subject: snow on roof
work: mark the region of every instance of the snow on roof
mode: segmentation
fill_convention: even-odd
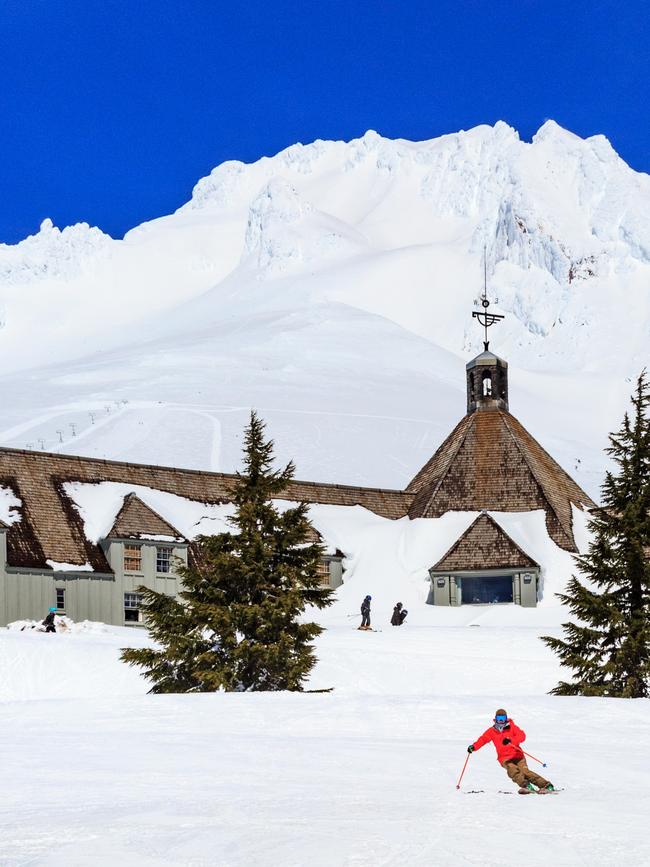
[[[86,540],[96,546],[100,540],[107,538],[130,495],[134,495],[159,516],[183,534],[181,538],[171,535],[141,532],[136,535],[142,540],[171,542],[194,539],[201,534],[210,535],[233,530],[228,520],[234,513],[234,504],[207,504],[166,492],[144,486],[110,482],[94,483],[69,482],[64,484],[64,490],[82,518]],[[281,512],[297,505],[297,501],[274,500],[276,506]],[[321,533],[326,553],[333,554],[339,547]],[[334,510],[347,507],[328,506],[323,508]],[[358,507],[369,515],[374,514]]]
[[[327,541],[339,548],[346,555],[344,583],[337,591],[337,606],[349,613],[356,612],[360,601],[368,592],[385,606],[402,600],[406,607],[420,605],[427,601],[430,589],[429,569],[440,560],[454,541],[460,538],[481,513],[477,512],[448,512],[438,518],[426,518],[389,520],[376,515],[361,507],[311,505],[310,514],[313,525]],[[540,565],[541,606],[554,606],[558,604],[554,594],[563,591],[569,578],[576,568],[572,554],[559,547],[548,535],[545,510],[541,509],[531,512],[487,512],[524,552]],[[575,509],[575,521],[580,523],[579,537],[583,545],[588,541],[584,514]]]
[[[337,591],[337,604],[355,611],[358,599],[367,593],[375,594],[384,600],[402,600],[407,606],[425,603],[430,590],[429,571],[480,515],[480,511],[448,512],[437,518],[412,518],[389,519],[378,515],[361,506],[311,504],[309,514],[313,525],[322,538],[328,552],[338,549],[345,555],[344,584]],[[94,484],[66,483],[65,490],[81,516],[86,537],[91,544],[96,544],[108,534],[127,495],[134,494],[190,540],[202,534],[213,534],[233,530],[227,519],[235,512],[232,504],[206,504],[143,486],[109,482]],[[541,605],[557,605],[554,594],[563,590],[575,567],[572,555],[558,546],[548,535],[545,510],[539,509],[532,512],[487,512],[490,516],[524,552],[540,565]],[[587,518],[579,509],[574,509],[574,525],[582,550],[588,541]],[[275,504],[283,510],[295,505],[288,501],[280,501]]]
[[[79,518],[79,511],[66,491],[65,485],[98,485],[109,483],[122,486],[122,490],[112,489],[116,496],[142,489],[168,492],[180,499],[167,502],[198,502],[196,519],[220,514],[221,510],[201,504],[223,504],[231,501],[235,476],[226,474],[47,453],[25,451],[0,447],[0,483],[20,493],[22,500],[20,518],[7,535],[7,560],[12,566],[46,568],[46,559],[62,562],[82,564],[89,560],[95,571],[103,573],[111,570],[100,548],[86,539]],[[353,505],[359,503],[386,517],[400,517],[408,511],[414,495],[401,491],[299,481],[292,481],[281,497],[286,500]],[[171,516],[173,509],[166,517],[173,529],[154,528],[151,516],[140,528],[144,533],[188,536]],[[211,521],[200,528],[193,527],[193,533],[209,531]],[[90,537],[106,532],[102,526],[98,531],[90,531]],[[105,493],[97,493],[98,498],[103,500]]]
[[[22,502],[14,493],[10,488],[0,485],[0,525],[10,526],[20,520],[20,514],[17,510],[22,506]]]
[[[344,563],[344,584],[337,589],[335,608],[347,614],[356,612],[362,598],[367,594],[372,595],[376,605],[387,614],[396,601],[402,601],[407,608],[420,606],[427,601],[430,585],[428,569],[444,554],[452,541],[463,533],[477,516],[476,512],[450,512],[437,519],[410,519],[406,517],[396,520],[385,519],[359,506],[347,507],[311,505],[310,518],[317,531],[346,555]]]
[[[108,535],[127,496],[133,494],[167,521],[188,539],[193,539],[199,535],[220,533],[231,529],[226,519],[234,513],[232,504],[207,504],[145,486],[111,482],[91,483],[70,482],[63,485],[66,494],[74,504],[82,519],[86,538],[90,543],[95,545]]]
[[[47,565],[51,567],[53,571],[60,572],[93,572],[92,565],[88,562],[81,564],[71,564],[59,562],[48,559],[46,561]]]

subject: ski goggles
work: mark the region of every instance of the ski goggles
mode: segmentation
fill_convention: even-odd
[[[501,724],[506,723],[507,721],[507,717],[508,716],[499,714],[500,715],[495,716],[495,722]]]

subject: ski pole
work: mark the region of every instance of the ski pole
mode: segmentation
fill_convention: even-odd
[[[522,752],[528,757],[534,760],[539,763],[544,767],[547,767],[547,763],[546,763],[539,759],[522,749]]]
[[[468,761],[470,757],[470,753],[468,753],[466,757],[465,762],[463,766],[462,771],[455,789],[460,789],[460,784],[464,774]]]

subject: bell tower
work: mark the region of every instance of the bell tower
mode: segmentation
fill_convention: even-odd
[[[466,366],[467,388],[467,414],[480,410],[500,409],[508,411],[508,363],[488,350],[486,350],[470,361]]]
[[[467,414],[480,410],[490,410],[499,409],[508,411],[508,363],[489,351],[488,328],[503,319],[504,315],[488,313],[490,303],[487,297],[487,258],[485,253],[484,289],[481,301],[482,311],[473,311],[472,317],[477,319],[484,328],[484,351],[469,362],[466,366],[467,388]]]

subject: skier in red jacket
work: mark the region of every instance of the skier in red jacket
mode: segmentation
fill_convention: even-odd
[[[497,754],[497,759],[508,775],[520,788],[520,793],[534,791],[536,785],[541,793],[554,791],[554,786],[548,781],[535,772],[528,768],[524,754],[519,745],[526,739],[525,732],[517,726],[504,709],[500,708],[496,711],[493,726],[485,731],[476,741],[468,747],[468,753],[472,753],[491,741],[495,746]]]

